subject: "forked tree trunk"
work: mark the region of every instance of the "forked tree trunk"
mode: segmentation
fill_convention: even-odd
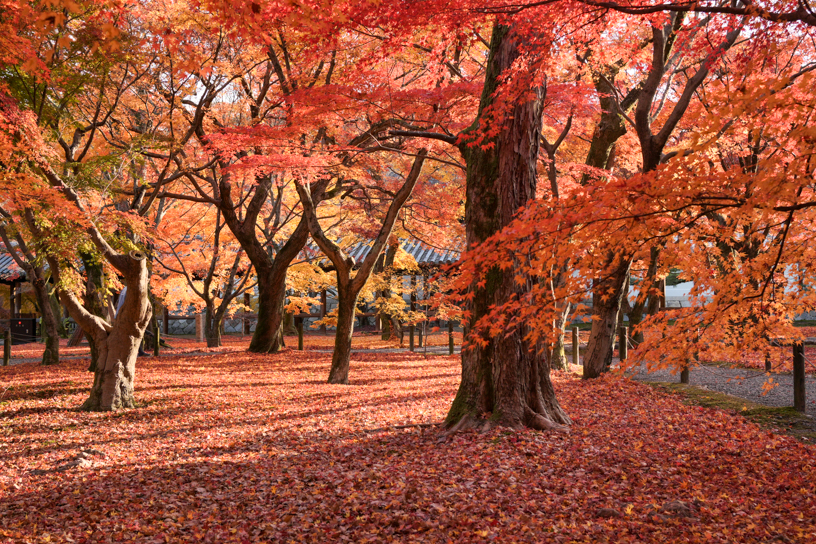
[[[547,358],[537,353],[524,338],[524,331],[518,328],[488,340],[488,346],[462,350],[462,380],[446,420],[446,426],[452,430],[485,425],[480,415],[490,413],[492,422],[513,428],[562,429],[571,422],[557,402],[550,378],[550,370]],[[536,170],[541,132],[542,101],[540,96],[533,99],[520,98],[498,127],[490,127],[499,133],[489,142],[492,146],[469,147],[465,144],[459,147],[467,163],[466,239],[468,251],[509,224],[517,210],[535,196]],[[468,303],[470,317],[465,326],[465,335],[471,332],[475,323],[489,311],[490,306],[504,303],[523,293],[515,281],[513,271],[504,272],[495,266],[488,272],[484,288],[475,284],[470,287],[473,297]],[[479,110],[479,120],[492,101],[503,71],[508,70],[520,55],[517,41],[510,28],[495,24],[491,41],[486,77]]]
[[[89,411],[108,411],[135,407],[134,390],[135,368],[139,347],[151,316],[151,306],[148,294],[148,272],[145,256],[137,251],[128,255],[116,256],[122,259],[129,259],[130,263],[117,263],[120,272],[125,271],[124,278],[127,289],[124,303],[115,319],[109,325],[85,311],[75,298],[64,292],[60,294],[71,314],[93,339],[98,351],[98,357],[93,384],[88,398],[79,409]]]
[[[614,267],[607,277],[595,282],[593,298],[594,298],[592,328],[584,360],[583,379],[597,378],[611,366],[615,338],[626,279],[628,275],[631,262],[619,255],[612,257],[618,260],[612,263]]]
[[[411,195],[421,173],[427,153],[427,149],[421,149],[417,152],[410,171],[388,207],[382,224],[369,252],[362,261],[353,277],[352,273],[355,263],[336,243],[327,237],[319,223],[310,191],[298,183],[297,188],[308,224],[310,233],[323,252],[332,262],[335,268],[338,288],[338,320],[332,364],[328,382],[336,384],[347,384],[355,307],[360,292],[365,285],[391,236],[396,219],[405,202]]]

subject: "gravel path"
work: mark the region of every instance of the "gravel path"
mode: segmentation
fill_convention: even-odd
[[[773,380],[778,385],[763,396],[763,385],[767,379],[766,372],[758,370],[726,368],[702,365],[690,370],[690,385],[724,393],[768,406],[779,407],[793,407],[793,380],[791,374],[781,373],[771,373]],[[663,382],[679,382],[679,373],[673,375],[669,370],[658,370],[648,373],[644,365],[630,377],[640,381]],[[810,373],[806,378],[806,413],[810,416],[816,418],[816,378]]]

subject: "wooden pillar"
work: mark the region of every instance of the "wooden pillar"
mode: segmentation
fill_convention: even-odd
[[[304,344],[304,318],[300,316],[295,316],[295,322],[298,338],[298,350],[303,350]]]
[[[793,381],[794,409],[799,412],[806,412],[805,368],[804,344],[800,342],[793,345]]]
[[[18,310],[19,308],[17,304],[18,299],[16,291],[17,287],[17,282],[12,282],[9,287],[10,294],[9,298],[10,304],[10,318],[13,319],[18,317]]]
[[[327,312],[327,293],[325,289],[321,291],[321,310],[320,315],[321,319],[324,318]],[[326,333],[326,325],[322,324],[320,327],[321,332]]]
[[[249,292],[244,292],[244,304],[246,308],[245,312],[251,312],[251,296]],[[251,327],[249,318],[246,316],[243,320],[243,335],[249,335]]]
[[[411,274],[410,311],[415,313],[416,307],[416,276]],[[412,320],[409,330],[409,350],[413,352],[415,349],[415,325]]]
[[[580,365],[580,357],[579,330],[577,326],[572,329],[572,345],[573,351],[572,356],[574,365]]]
[[[5,332],[4,339],[4,347],[3,366],[8,366],[10,362],[11,352],[11,339],[10,322],[9,327]]]
[[[448,320],[448,335],[449,351],[449,355],[454,355],[454,330],[453,321]]]
[[[162,331],[165,336],[169,335],[169,310],[165,305],[162,309],[162,316],[163,322]]]
[[[628,327],[622,326],[619,330],[619,358],[621,362],[626,361],[628,354]]]

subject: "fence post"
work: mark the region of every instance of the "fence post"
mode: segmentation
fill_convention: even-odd
[[[793,344],[793,382],[794,404],[794,410],[801,412],[806,412],[805,370],[804,343],[798,342]]]
[[[4,339],[4,347],[3,366],[8,366],[10,362],[11,354],[11,332],[9,327],[5,332]],[[10,322],[8,326],[10,327]]]
[[[579,330],[577,326],[572,329],[572,345],[573,351],[572,356],[574,365],[580,365],[579,340]]]
[[[448,322],[448,339],[449,355],[454,355],[454,330],[453,321],[449,319]]]
[[[628,327],[622,326],[619,330],[619,359],[621,363],[627,359],[628,355]]]

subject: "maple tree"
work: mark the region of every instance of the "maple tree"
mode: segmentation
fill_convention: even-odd
[[[200,307],[202,302],[205,312],[204,332],[208,347],[217,347],[221,345],[221,332],[225,319],[239,296],[253,288],[251,265],[247,266],[243,251],[235,241],[227,239],[224,222],[219,211],[196,204],[191,205],[183,201],[177,201],[165,213],[155,235],[155,259],[160,268],[165,271],[160,281],[153,281],[153,290],[164,302],[165,306],[174,305],[178,309],[187,310],[189,306]]]

